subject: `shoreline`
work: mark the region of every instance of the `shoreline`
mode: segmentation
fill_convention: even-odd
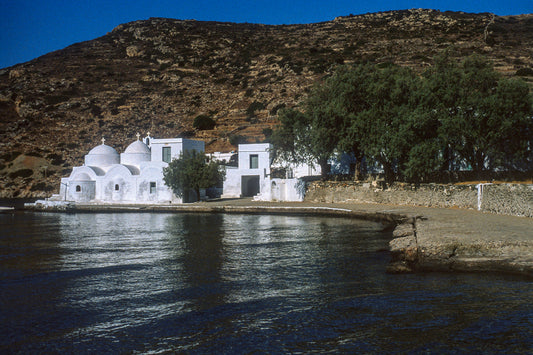
[[[277,214],[333,216],[369,220],[382,223],[388,228],[394,229],[389,247],[392,259],[386,272],[393,273],[403,273],[437,271],[454,272],[499,272],[523,275],[533,278],[533,218],[492,214],[463,209],[453,209],[375,204],[331,203],[287,202],[264,202],[247,199],[230,199],[179,205],[95,204],[70,204],[66,206],[47,207],[42,205],[25,206],[25,210],[41,212],[83,213],[156,212],[181,213]]]

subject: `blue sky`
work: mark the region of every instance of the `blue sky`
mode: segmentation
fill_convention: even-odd
[[[343,0],[203,0],[153,0],[149,1],[103,0],[0,0],[0,68],[31,60],[46,53],[63,48],[71,44],[96,38],[106,34],[119,24],[151,17],[164,17],[181,19],[278,24],[311,23],[330,20],[338,16],[400,9],[423,8],[471,12],[492,12],[498,15],[507,15],[533,13],[533,0],[494,0],[472,1],[465,0],[439,1],[405,1],[375,0],[371,1]]]

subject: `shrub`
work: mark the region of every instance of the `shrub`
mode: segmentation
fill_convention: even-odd
[[[170,63],[162,63],[159,68],[160,71],[163,71],[168,68],[173,64]]]
[[[33,151],[28,153],[25,155],[29,156],[41,158],[43,157],[39,152]]]
[[[121,97],[117,99],[113,101],[112,101],[110,105],[118,106],[122,106],[125,105],[126,101],[126,97]]]
[[[48,154],[46,157],[50,162],[51,164],[55,165],[59,165],[65,162],[61,155],[54,153],[50,153],[52,154]]]
[[[55,105],[69,100],[70,98],[69,96],[63,95],[52,95],[50,96],[46,96],[44,99],[47,105]]]
[[[519,76],[532,76],[533,74],[533,69],[531,68],[522,68],[518,70],[517,69],[516,75]]]
[[[256,84],[259,85],[267,83],[269,81],[269,77],[265,76],[264,77],[260,77],[256,80]]]
[[[210,130],[214,128],[216,124],[215,122],[210,116],[201,114],[203,115],[199,115],[194,119],[193,126],[193,127],[199,130]]]
[[[219,78],[218,78],[214,80],[214,83],[217,84],[223,84],[227,82],[228,80],[227,78],[223,77]]]
[[[32,174],[33,176],[33,170],[29,169],[20,169],[18,170],[13,172],[9,174],[10,179],[14,179],[18,177],[26,178],[31,176]]]
[[[201,96],[197,95],[195,95],[191,100],[191,102],[190,102],[192,106],[199,107],[201,106],[202,100]]]
[[[30,189],[30,191],[46,191],[50,190],[49,186],[44,182],[40,182],[38,183],[33,185]]]
[[[90,107],[91,113],[93,116],[100,117],[103,111],[102,110],[99,106],[93,103]]]
[[[9,152],[4,154],[0,156],[0,159],[2,159],[6,161],[6,162],[10,162],[12,161],[20,155],[23,153],[15,151],[13,152]]]
[[[255,101],[251,103],[247,109],[246,112],[248,116],[254,116],[256,110],[261,110],[265,108],[265,107],[264,103],[256,101]]]
[[[263,135],[265,136],[265,140],[269,140],[273,133],[273,129],[271,128],[264,128],[262,131]]]
[[[286,107],[285,103],[282,103],[275,106],[270,110],[270,114],[271,116],[275,116],[279,110],[284,108]]]
[[[195,136],[195,132],[193,131],[184,131],[178,134],[178,138],[188,138],[193,137]]]
[[[247,143],[246,137],[245,137],[241,135],[230,135],[229,137],[229,141],[231,145],[235,146],[239,144],[242,144]]]

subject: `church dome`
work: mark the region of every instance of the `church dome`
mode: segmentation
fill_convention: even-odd
[[[118,152],[113,148],[107,145],[103,144],[100,145],[92,149],[88,154],[91,155],[118,155]]]
[[[138,154],[136,153],[147,154],[151,154],[150,148],[144,143],[142,141],[138,140],[129,145],[126,149],[124,153],[133,153]]]
[[[76,175],[72,178],[72,181],[92,181],[91,177],[88,174],[84,173],[80,173]]]
[[[129,145],[126,149],[125,152],[120,155],[121,164],[139,166],[141,162],[147,161],[151,161],[151,151],[149,147],[143,142],[138,140]]]
[[[113,148],[104,144],[102,144],[92,149],[85,157],[85,165],[88,166],[97,166],[95,167],[117,164],[120,162],[120,158],[118,152]]]

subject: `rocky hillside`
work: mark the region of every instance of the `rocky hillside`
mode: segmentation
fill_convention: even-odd
[[[135,134],[150,132],[153,137],[186,137],[205,140],[207,151],[231,151],[237,143],[263,141],[276,123],[276,113],[281,107],[297,105],[312,84],[338,64],[363,62],[394,63],[411,67],[420,72],[432,63],[433,56],[448,48],[457,59],[478,52],[492,59],[497,70],[509,76],[519,75],[533,84],[533,15],[500,17],[489,14],[471,14],[425,10],[406,10],[336,18],[332,21],[314,24],[269,26],[265,25],[207,22],[158,18],[124,24],[102,37],[53,52],[29,62],[0,70],[0,197],[46,196],[58,190],[60,177],[68,175],[71,166],[81,164],[85,153],[100,142],[102,136],[120,152],[135,139]],[[192,125],[198,115],[209,115],[217,124],[212,130],[197,130]]]

